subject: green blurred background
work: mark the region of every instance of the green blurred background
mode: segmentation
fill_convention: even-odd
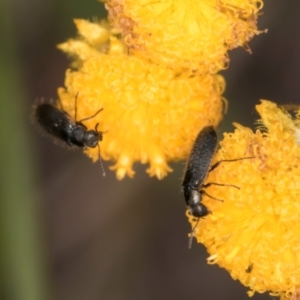
[[[97,164],[93,164],[79,151],[70,151],[56,146],[51,141],[40,136],[30,123],[31,107],[37,97],[56,98],[56,88],[63,85],[65,71],[68,66],[68,59],[54,46],[77,34],[72,18],[100,19],[105,16],[103,5],[94,0],[26,0],[0,0],[0,137],[1,141],[0,176],[0,300],[46,300],[51,299],[74,300],[123,299],[204,299],[248,299],[245,288],[231,279],[227,272],[215,266],[206,266],[206,249],[195,243],[190,251],[187,247],[187,235],[190,229],[185,216],[185,203],[179,187],[185,162],[173,164],[174,171],[163,182],[146,176],[144,166],[137,164],[135,178],[118,181],[110,170],[104,179]],[[229,102],[229,111],[218,133],[221,139],[223,130],[233,130],[231,123],[235,121],[252,127],[257,115],[254,108],[260,98],[270,99],[280,104],[291,103],[299,104],[300,44],[300,0],[279,1],[265,0],[264,14],[259,19],[259,29],[269,28],[269,32],[256,37],[250,44],[253,54],[249,54],[242,49],[231,51],[231,67],[223,73],[227,81],[227,89],[225,95]],[[253,299],[272,299],[267,295],[255,295]],[[112,163],[105,162],[106,171]]]

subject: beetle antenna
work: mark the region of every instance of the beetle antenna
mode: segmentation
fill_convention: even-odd
[[[99,109],[96,113],[91,116],[84,118],[78,121],[80,123],[87,120],[94,118],[97,114],[103,110],[103,108]]]
[[[98,149],[98,162],[102,171],[103,178],[106,174],[104,170],[103,163],[101,157],[100,148],[99,141],[97,145]],[[95,130],[98,135],[99,139],[100,142],[102,139],[102,131],[98,131],[98,127],[99,123],[97,123],[95,127]],[[100,112],[102,110],[101,108]]]
[[[77,92],[75,96],[75,106],[74,119],[77,124],[77,100],[79,92]]]
[[[98,144],[98,162],[100,166],[102,173],[103,177],[107,176],[106,175],[103,165],[101,157],[100,148],[99,142]]]
[[[192,229],[191,233],[190,234],[188,245],[188,248],[191,249],[192,247],[192,243],[196,227],[197,227],[200,220],[200,219],[199,217],[195,225]]]

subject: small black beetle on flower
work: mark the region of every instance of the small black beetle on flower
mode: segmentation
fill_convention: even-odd
[[[212,161],[215,155],[218,143],[217,140],[217,135],[213,127],[214,126],[205,126],[199,133],[191,150],[190,155],[187,161],[186,167],[182,184],[183,191],[186,203],[190,214],[199,219],[192,231],[189,243],[189,248],[191,248],[191,244],[195,227],[196,227],[201,217],[204,217],[210,213],[209,209],[205,205],[201,203],[203,194],[213,199],[223,202],[223,200],[215,198],[207,193],[204,189],[211,185],[226,186],[230,186],[239,189],[237,186],[228,184],[212,183],[204,184],[205,180],[209,173],[217,167],[223,162],[232,162],[244,159],[254,158],[253,157],[249,157],[227,160],[222,160],[217,162],[211,166]]]
[[[99,162],[102,172],[103,176],[105,176],[105,171],[104,171],[100,154],[100,149],[99,142],[102,141],[103,135],[103,131],[98,131],[98,127],[99,123],[98,122],[93,130],[88,130],[86,126],[82,123],[85,121],[90,119],[94,117],[103,110],[103,108],[99,109],[95,114],[86,118],[77,121],[77,94],[75,100],[75,114],[73,120],[68,113],[63,110],[63,108],[60,109],[49,103],[42,103],[34,107],[34,118],[40,126],[43,129],[41,130],[47,133],[70,146],[76,146],[84,149],[88,147],[93,148],[98,147],[98,152]]]

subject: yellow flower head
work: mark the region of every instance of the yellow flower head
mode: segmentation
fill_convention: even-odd
[[[187,68],[193,74],[215,73],[224,68],[228,65],[227,50],[242,46],[247,47],[247,42],[251,40],[254,35],[259,33],[256,24],[258,13],[263,5],[262,0],[164,0],[153,1],[149,0],[107,0],[106,6],[109,12],[109,17],[112,24],[121,30],[126,44],[133,52],[160,64],[174,68],[178,73]]]
[[[267,291],[274,295],[290,298],[299,291],[300,279],[300,201],[299,197],[300,187],[300,171],[299,114],[296,120],[271,102],[263,100],[256,108],[261,116],[261,128],[255,132],[236,123],[236,129],[234,133],[226,133],[214,162],[226,159],[233,159],[245,157],[254,157],[233,162],[223,162],[209,174],[206,183],[211,182],[237,186],[238,187],[212,185],[205,190],[209,195],[224,201],[222,202],[203,196],[203,202],[212,213],[201,219],[194,233],[198,241],[205,245],[210,255],[207,263],[216,264],[228,270],[233,278],[239,280],[251,289],[250,296],[256,291],[260,293]],[[194,227],[196,220],[189,216],[189,220]]]
[[[221,121],[223,107],[222,96],[225,85],[223,78],[219,75],[207,75],[191,77],[176,74],[174,70],[153,63],[143,58],[127,54],[121,42],[103,29],[99,29],[100,24],[91,24],[86,21],[77,20],[76,24],[81,36],[79,40],[71,40],[59,46],[63,50],[79,59],[78,69],[73,71],[68,70],[66,74],[65,88],[59,88],[58,93],[64,108],[70,115],[74,117],[74,102],[75,96],[78,92],[77,109],[77,120],[92,116],[99,109],[104,108],[98,115],[84,122],[89,129],[94,129],[99,122],[98,130],[104,131],[103,140],[100,145],[103,159],[117,161],[112,169],[117,171],[117,178],[121,179],[126,175],[131,177],[135,174],[132,168],[134,162],[149,163],[150,167],[147,171],[150,175],[162,178],[171,170],[166,161],[177,160],[186,157],[199,127],[209,124],[216,125]],[[98,159],[97,147],[84,150],[94,161]],[[106,45],[105,51],[101,43],[97,43],[97,47],[93,47],[93,40],[99,40]],[[101,36],[104,31],[106,39],[97,38],[97,32]],[[111,51],[112,39],[113,45],[117,50]],[[84,31],[83,28],[88,26],[90,30]],[[76,43],[80,43],[80,47],[75,47]]]

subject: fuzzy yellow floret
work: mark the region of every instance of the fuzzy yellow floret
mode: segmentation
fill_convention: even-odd
[[[80,58],[81,62],[77,69],[66,73],[65,88],[60,88],[58,92],[64,108],[70,115],[74,117],[75,95],[78,94],[77,104],[78,108],[77,121],[90,116],[103,107],[103,111],[93,118],[83,123],[90,129],[94,129],[97,123],[100,123],[98,129],[104,132],[103,142],[101,142],[101,154],[104,159],[116,161],[115,165],[110,169],[116,170],[117,178],[122,179],[125,175],[134,176],[133,164],[138,161],[151,164],[147,171],[150,176],[156,176],[161,180],[171,169],[167,162],[181,159],[186,156],[199,127],[209,124],[216,125],[221,121],[224,100],[222,96],[225,86],[224,78],[219,75],[209,75],[193,77],[189,77],[183,74],[180,76],[172,70],[153,63],[143,58],[123,53],[122,43],[115,37],[116,41],[115,45],[119,45],[120,51],[110,51],[109,47],[105,53],[92,47],[91,39],[97,41],[97,34],[91,34],[92,38],[88,37],[86,37],[73,41],[86,46],[74,48],[74,43],[65,43],[59,46],[65,51]],[[103,31],[98,29],[99,24],[90,24],[77,20],[76,25],[81,28],[89,26],[102,34]],[[98,159],[97,147],[84,150],[94,161]],[[101,40],[105,43],[112,37],[106,34],[106,40]]]
[[[257,16],[263,5],[262,0],[161,0],[155,1],[147,0],[107,0],[106,5],[111,23],[120,30],[127,45],[131,51],[155,62],[173,68],[179,73],[186,69],[192,74],[216,73],[220,70],[227,67],[229,60],[227,54],[228,50],[241,46],[248,48],[247,44],[255,34],[261,33],[257,30]]]
[[[260,128],[254,132],[248,128],[235,124],[236,129],[234,133],[226,133],[214,161],[247,157],[254,157],[250,159],[245,159],[233,162],[224,162],[209,174],[207,182],[237,185],[240,189],[228,186],[210,186],[205,190],[212,196],[225,201],[219,202],[204,195],[203,202],[213,213],[200,220],[195,232],[196,239],[205,245],[210,255],[207,263],[216,264],[228,270],[233,278],[239,280],[251,290],[250,296],[256,291],[260,293],[268,291],[273,295],[279,295],[290,298],[294,294],[300,282],[300,245],[299,241],[300,233],[300,202],[299,198],[300,188],[300,148],[297,140],[298,120],[293,120],[290,115],[278,108],[274,103],[265,100],[255,108],[261,114]],[[190,223],[194,226],[196,220],[189,216]]]
[[[132,167],[134,162],[150,163],[148,174],[162,178],[171,170],[166,161],[181,159],[186,156],[199,127],[209,124],[218,124],[222,116],[222,103],[221,96],[224,86],[223,78],[217,74],[194,78],[178,78],[173,72],[134,57],[130,57],[125,55],[111,56],[103,54],[101,57],[88,60],[79,71],[72,72],[68,71],[66,75],[66,89],[60,87],[59,95],[65,109],[72,117],[74,113],[74,99],[78,92],[78,120],[91,116],[100,108],[105,109],[99,115],[85,122],[88,128],[94,128],[99,122],[99,129],[104,132],[103,142],[101,142],[101,153],[104,159],[117,161],[113,169],[117,171],[117,177],[120,179],[127,175],[131,177],[134,173]],[[99,159],[97,149],[87,148],[86,153],[95,160]]]

